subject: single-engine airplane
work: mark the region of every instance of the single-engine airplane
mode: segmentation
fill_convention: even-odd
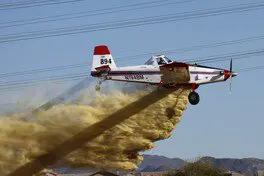
[[[177,87],[186,86],[192,89],[192,90],[188,96],[189,102],[193,105],[199,104],[200,99],[199,94],[195,91],[199,86],[199,85],[212,83],[225,81],[230,77],[230,91],[231,89],[231,83],[232,77],[237,76],[237,73],[232,71],[232,59],[230,62],[230,70],[223,69],[204,66],[196,64],[192,64],[174,61],[171,60],[164,55],[160,55],[152,56],[146,63],[142,65],[121,67],[117,67],[111,54],[107,46],[101,45],[103,46],[96,46],[94,49],[94,53],[91,72],[91,75],[100,79],[99,84],[94,88],[98,91],[100,90],[100,86],[104,80],[110,80],[128,82],[144,83],[150,85],[154,85],[160,87],[169,88],[173,88]]]

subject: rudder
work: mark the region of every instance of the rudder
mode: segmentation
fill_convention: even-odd
[[[96,71],[96,68],[104,66],[108,66],[111,68],[109,69],[116,68],[116,65],[112,56],[110,53],[110,52],[107,46],[103,45],[99,45],[101,46],[96,46],[94,49],[94,54],[92,63],[92,67],[91,71],[93,72]]]

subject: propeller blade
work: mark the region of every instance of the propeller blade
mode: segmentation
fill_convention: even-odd
[[[230,79],[229,92],[231,95],[232,91],[232,80],[233,76],[232,67],[232,58],[230,61]]]
[[[230,79],[229,92],[231,95],[232,91],[232,77],[231,75]]]
[[[232,74],[232,58],[230,61],[230,74]]]

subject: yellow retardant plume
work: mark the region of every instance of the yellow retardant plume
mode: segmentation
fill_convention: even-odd
[[[88,105],[75,104],[65,105],[58,105],[49,110],[33,114],[15,114],[0,118],[0,175],[4,175],[27,163],[40,155],[47,153],[57,146],[78,133],[83,129],[101,121],[109,115],[139,99],[151,91],[140,91],[136,93],[123,93],[119,92],[109,95],[102,95],[98,94],[94,100]],[[172,131],[180,120],[183,112],[186,108],[188,102],[187,97],[190,90],[184,89],[178,89],[127,119],[121,122],[117,125],[105,131],[93,140],[87,143],[82,147],[70,153],[64,157],[62,162],[65,166],[72,167],[84,167],[101,170],[116,170],[121,169],[130,170],[134,170],[143,159],[139,152],[148,150],[154,147],[154,142],[160,140],[170,137]]]

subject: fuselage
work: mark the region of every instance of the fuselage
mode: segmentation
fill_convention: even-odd
[[[131,82],[146,83],[153,84],[157,84],[161,83],[161,78],[162,74],[161,74],[159,66],[156,67],[152,65],[139,65],[137,66],[119,67],[111,69],[107,74],[105,77],[108,80],[122,81]],[[194,83],[200,85],[200,84],[204,84],[218,82],[225,81],[229,77],[222,73],[226,72],[226,70],[217,68],[207,67],[198,65],[196,66],[189,66],[189,69],[190,79],[188,83]]]
[[[179,62],[172,61],[162,54],[157,56],[152,56],[146,63],[142,65],[121,67],[116,67],[116,66],[108,68],[108,64],[96,68],[91,72],[91,76],[102,77],[107,80],[121,81],[128,82],[133,82],[151,84],[159,84],[159,85],[163,84],[161,67],[166,67],[171,65],[171,68],[177,68],[174,70],[181,70],[178,68],[184,66],[187,70],[187,75],[188,79],[183,82],[177,82],[177,74],[179,81],[182,76],[182,73],[174,72],[175,80],[172,84],[167,82],[166,84],[170,84],[172,88],[178,84],[184,84],[184,85],[188,84],[192,85],[193,84],[198,85],[219,82],[227,80],[230,76],[230,71],[224,69],[204,66],[195,64],[190,64]],[[101,61],[104,61],[104,57],[99,56],[99,60],[101,57]],[[106,70],[97,70],[97,68],[108,69]],[[232,73],[232,76],[236,76],[236,73]],[[113,60],[111,60],[111,64],[113,64]]]
[[[230,69],[228,70],[223,69],[219,68],[209,67],[196,64],[190,64],[181,62],[171,61],[170,59],[163,55],[152,56],[146,63],[142,65],[122,67],[117,67],[111,54],[107,46],[101,45],[103,46],[96,46],[94,51],[94,55],[92,64],[91,75],[95,77],[102,78],[102,80],[110,80],[117,81],[130,82],[143,83],[151,85],[156,85],[160,87],[169,88],[175,88],[181,86],[186,86],[190,87],[192,91],[188,95],[189,102],[194,105],[198,104],[199,100],[199,94],[195,91],[199,85],[220,82],[227,80],[229,77],[233,77],[238,74],[232,71],[232,59],[230,62]],[[94,87],[99,92],[102,81],[100,80],[98,85]],[[231,91],[231,85],[230,88]]]

